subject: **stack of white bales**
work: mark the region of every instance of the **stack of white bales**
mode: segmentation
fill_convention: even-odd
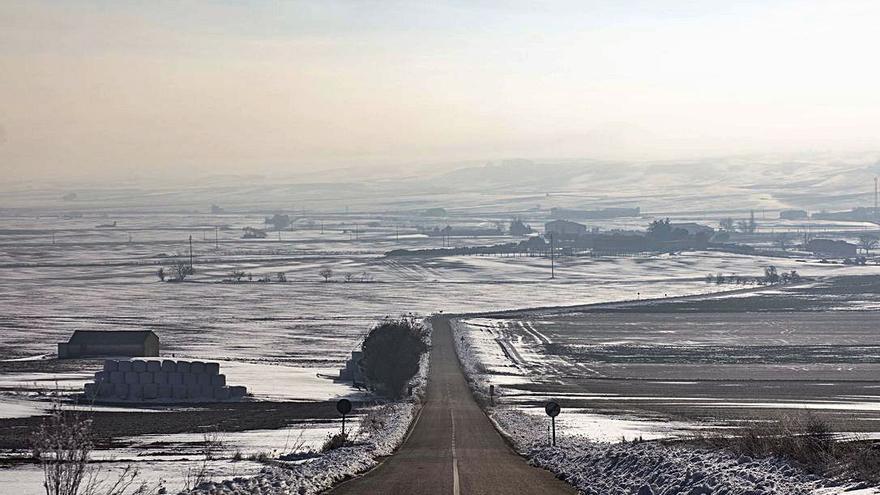
[[[94,382],[86,384],[84,391],[87,398],[105,402],[124,401],[166,401],[207,402],[233,400],[239,400],[248,394],[245,386],[227,386],[225,375],[219,373],[219,363],[195,361],[153,360],[105,360],[103,370],[96,373]]]

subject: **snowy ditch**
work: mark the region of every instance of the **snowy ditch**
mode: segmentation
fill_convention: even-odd
[[[488,352],[472,339],[466,325],[458,321],[452,321],[456,350],[474,394],[484,406],[496,427],[531,464],[551,471],[586,495],[650,495],[671,494],[707,495],[718,494],[743,495],[828,495],[842,493],[865,495],[880,493],[874,489],[850,481],[824,478],[808,473],[781,458],[753,458],[737,455],[723,450],[670,445],[647,440],[674,436],[700,426],[687,423],[650,421],[624,417],[610,417],[576,410],[566,429],[557,428],[557,447],[549,445],[549,421],[541,408],[490,404],[488,376],[496,383],[499,377],[488,370],[498,370],[499,365],[491,358],[494,350]],[[506,381],[523,382],[529,378],[515,375],[502,376]],[[633,440],[639,438],[646,441],[621,441],[621,437]]]
[[[282,461],[270,461],[270,465],[264,467],[254,476],[207,482],[186,493],[193,495],[217,495],[296,493],[302,495],[307,495],[319,493],[344,480],[375,467],[380,462],[380,458],[390,455],[402,444],[413,421],[419,412],[426,388],[429,365],[429,353],[424,353],[421,360],[419,371],[412,381],[413,395],[410,399],[393,402],[378,406],[365,414],[355,434],[354,445],[331,450],[315,457],[302,460]]]

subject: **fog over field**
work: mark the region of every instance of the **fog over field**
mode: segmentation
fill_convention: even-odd
[[[424,494],[499,493],[617,495],[864,495],[880,493],[880,227],[880,71],[873,61],[879,6],[869,1],[755,1],[352,2],[172,2],[11,0],[0,3],[0,444],[0,493],[62,495]]]

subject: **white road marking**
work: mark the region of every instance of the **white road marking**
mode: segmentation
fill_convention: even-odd
[[[460,486],[456,452],[455,429],[454,411],[450,403],[451,432],[452,431],[451,447],[452,457],[453,479],[453,495],[460,495]],[[450,396],[447,384],[447,399],[448,401]]]

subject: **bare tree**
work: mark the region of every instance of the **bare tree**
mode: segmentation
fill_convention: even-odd
[[[92,446],[90,431],[90,423],[76,416],[67,417],[59,404],[54,405],[48,417],[31,439],[34,457],[39,459],[44,475],[44,485],[47,495],[77,495],[87,475],[88,461]]]
[[[728,217],[720,220],[719,225],[722,230],[729,232],[735,231],[735,222],[732,217]]]
[[[166,275],[163,267],[160,267],[157,271],[157,276],[159,279],[159,280],[164,282],[166,277]]]
[[[280,283],[288,282],[287,281],[286,274],[283,272],[277,272],[276,277],[276,281]]]
[[[874,235],[868,234],[859,236],[859,245],[864,251],[867,256],[870,252],[870,250],[875,249],[878,245],[878,237]]]
[[[325,282],[329,282],[333,274],[333,270],[328,267],[327,267],[320,269],[319,274],[322,278],[323,277]]]
[[[737,221],[736,224],[739,231],[743,233],[755,233],[757,230],[757,225],[754,214],[753,209],[750,213],[749,219],[745,219]]]
[[[355,277],[354,273],[348,272],[350,273],[345,273],[343,277],[344,282],[349,283],[354,281],[354,277]]]
[[[138,470],[127,465],[118,476],[104,473],[95,465],[89,463],[93,445],[90,420],[82,416],[77,411],[64,411],[59,401],[53,405],[49,415],[34,434],[31,440],[34,458],[38,460],[43,470],[45,495],[148,495],[158,493],[162,490],[161,483],[153,488],[138,479]]]
[[[177,261],[173,268],[173,276],[175,281],[181,282],[185,280],[185,278],[193,272],[192,268],[185,262],[181,260],[182,261]]]

